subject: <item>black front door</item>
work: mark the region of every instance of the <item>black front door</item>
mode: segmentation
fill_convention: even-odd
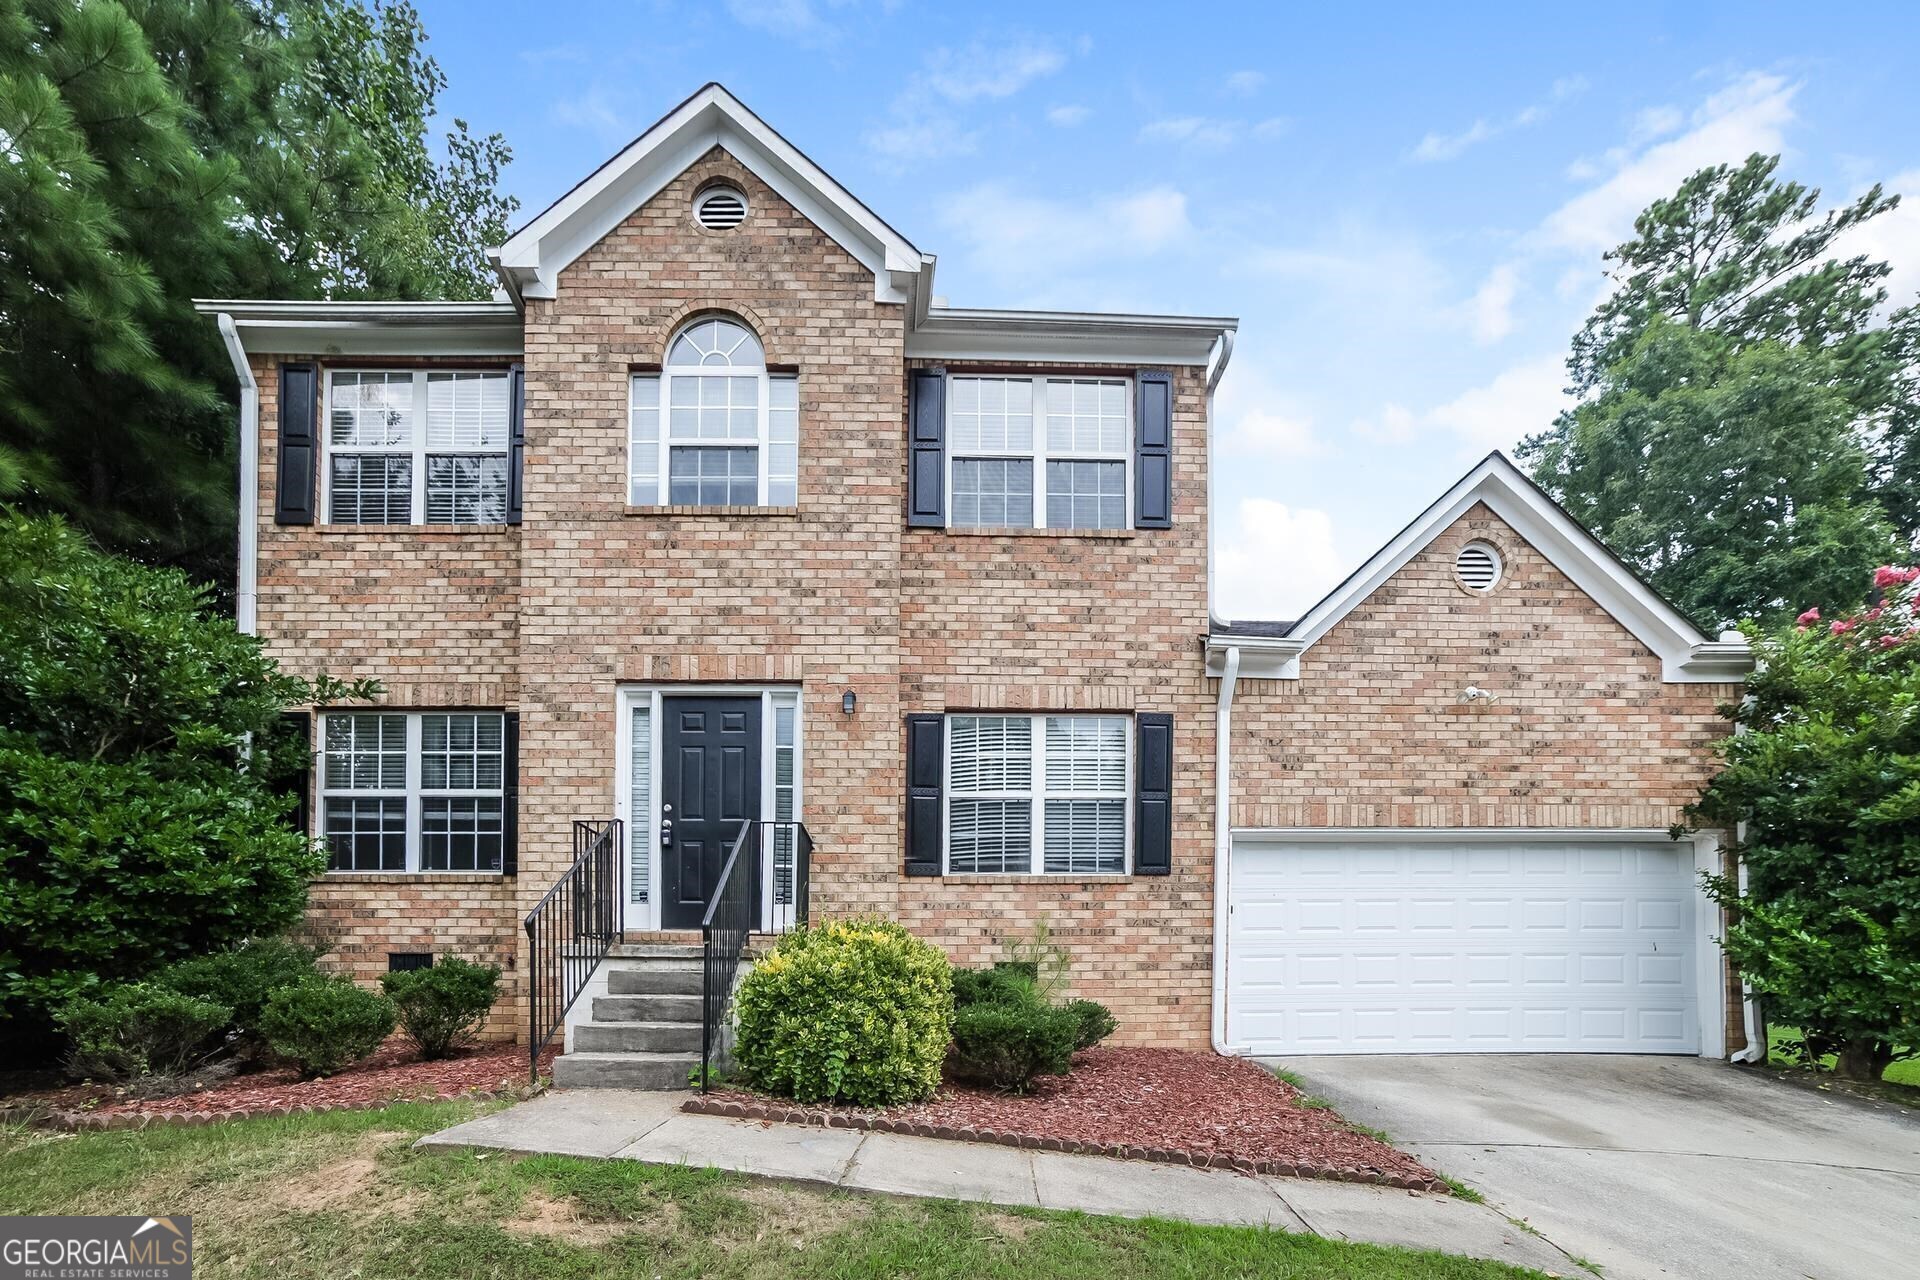
[[[698,928],[742,820],[758,819],[761,793],[761,703],[758,697],[668,697],[663,699],[661,850],[661,926],[666,929]]]

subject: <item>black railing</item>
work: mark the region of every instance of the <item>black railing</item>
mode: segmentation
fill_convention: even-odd
[[[528,979],[530,1070],[537,1080],[539,1055],[565,1022],[566,1014],[623,931],[622,861],[624,832],[620,820],[573,822],[574,858],[570,867],[527,915],[524,923],[529,942]]]
[[[807,923],[812,839],[799,822],[743,821],[728,854],[702,922],[704,960],[700,1086],[703,1092],[710,1086],[716,1064],[731,1055],[731,1005],[740,962],[752,934],[782,934]]]

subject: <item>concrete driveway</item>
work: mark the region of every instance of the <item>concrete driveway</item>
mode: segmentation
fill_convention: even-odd
[[[1336,1056],[1265,1060],[1289,1068],[1354,1122],[1378,1128],[1433,1167],[1475,1188],[1506,1215],[1525,1220],[1571,1256],[1597,1263],[1608,1280],[1684,1277],[1688,1280],[1847,1280],[1920,1275],[1920,1115],[1895,1107],[1807,1091],[1746,1069],[1694,1059],[1645,1056]]]

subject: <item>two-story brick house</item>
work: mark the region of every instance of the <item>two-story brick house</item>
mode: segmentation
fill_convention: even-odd
[[[1715,703],[1739,677],[1744,650],[1701,638],[1498,459],[1491,459],[1300,624],[1225,624],[1209,610],[1211,396],[1234,344],[1231,319],[954,309],[932,295],[935,263],[719,86],[707,86],[493,251],[504,288],[493,303],[212,303],[242,381],[241,618],[289,668],[379,679],[377,706],[317,709],[307,819],[331,859],[311,907],[340,967],[362,979],[433,952],[493,959],[511,972],[496,1031],[524,1036],[530,949],[521,921],[575,863],[577,821],[624,823],[617,892],[629,939],[698,929],[742,820],[761,823],[754,910],[768,923],[803,883],[813,915],[887,915],[975,963],[1042,919],[1073,952],[1077,988],[1113,1006],[1126,1039],[1232,1050],[1352,1047],[1722,1049],[1726,980],[1691,873],[1657,834],[1706,774]]]

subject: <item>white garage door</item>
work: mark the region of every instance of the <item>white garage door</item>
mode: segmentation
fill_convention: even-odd
[[[1664,840],[1630,843],[1567,836],[1548,839],[1234,840],[1228,968],[1228,1040],[1257,1054],[1565,1051],[1695,1053],[1699,1047],[1695,965],[1697,884],[1691,845]]]

